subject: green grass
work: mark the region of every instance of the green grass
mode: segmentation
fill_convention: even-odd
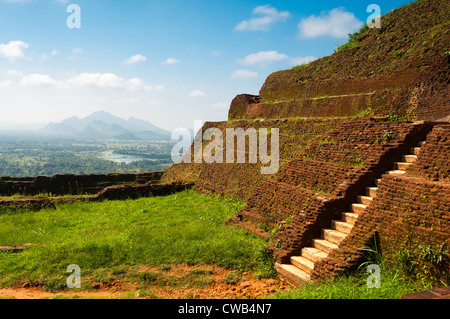
[[[357,45],[359,42],[358,38],[368,30],[369,30],[369,27],[366,22],[358,31],[357,31],[351,34],[348,34],[349,38],[347,42],[343,44],[336,48],[334,52],[336,53],[353,47]]]
[[[423,290],[426,288],[415,282],[400,274],[398,270],[381,267],[380,288],[368,288],[367,281],[371,274],[361,271],[359,271],[347,276],[342,275],[330,280],[320,282],[308,283],[282,294],[278,294],[275,298],[282,299],[399,299],[406,294]]]
[[[0,215],[0,245],[10,245],[30,243],[36,244],[21,253],[0,253],[0,286],[9,286],[26,282],[38,284],[48,290],[65,290],[67,277],[66,268],[71,264],[77,264],[81,267],[82,282],[98,282],[118,275],[123,277],[134,273],[139,265],[155,266],[185,263],[191,265],[203,263],[213,264],[231,269],[253,271],[262,276],[273,274],[273,266],[268,255],[265,241],[241,229],[225,226],[224,222],[239,211],[245,204],[241,202],[222,198],[214,198],[189,190],[169,196],[122,201],[110,201],[98,203],[77,203],[58,205],[56,210],[49,209],[36,212],[24,212]]]
[[[205,288],[215,281],[211,272],[204,269],[193,270],[180,277],[171,275],[168,271],[178,264],[198,265],[202,264],[217,265],[233,270],[225,282],[232,284],[238,282],[243,271],[251,271],[262,277],[274,277],[273,260],[269,257],[266,241],[241,229],[223,225],[226,220],[237,213],[244,206],[243,202],[224,198],[215,198],[189,190],[169,196],[122,201],[110,201],[98,203],[76,203],[56,205],[56,209],[49,209],[36,212],[22,211],[0,215],[0,245],[10,245],[30,243],[35,244],[21,253],[0,253],[0,287],[16,286],[26,283],[37,285],[48,291],[67,291],[66,281],[69,275],[66,270],[70,264],[78,264],[81,269],[82,290],[92,290],[93,283],[107,284],[119,280],[123,283],[138,283],[134,290],[121,298],[134,298],[138,292],[140,296],[159,297],[153,294],[151,287],[190,287]],[[330,280],[306,284],[275,296],[281,299],[396,299],[407,293],[430,289],[425,281],[415,281],[402,273],[400,268],[383,262],[380,256],[374,254],[379,257],[370,261],[381,265],[381,288],[367,288],[368,273],[364,272],[364,268],[347,276],[342,275]]]

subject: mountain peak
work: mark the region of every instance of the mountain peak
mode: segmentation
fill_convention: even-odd
[[[91,136],[96,139],[109,138],[113,138],[116,136],[137,136],[142,135],[149,139],[170,139],[170,133],[156,126],[150,122],[132,117],[128,120],[118,117],[106,111],[101,110],[93,113],[88,116],[81,119],[75,116],[69,118],[59,123],[48,124],[41,132],[56,135],[67,135],[68,131],[75,137],[78,136],[86,137]]]

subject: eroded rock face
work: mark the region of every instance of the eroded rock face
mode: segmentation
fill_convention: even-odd
[[[448,49],[448,36],[450,29],[448,24],[450,5],[447,0],[426,0],[415,2],[397,9],[383,16],[381,28],[363,29],[358,33],[344,46],[336,50],[334,54],[291,69],[274,72],[268,76],[261,89],[257,100],[247,95],[240,95],[233,101],[228,119],[237,119],[315,117],[342,117],[372,115],[411,120],[444,121],[450,121],[449,87],[450,79],[449,73],[450,53]]]
[[[229,113],[229,117],[230,121],[232,119],[241,118],[245,117],[246,112],[249,105],[259,103],[263,100],[257,95],[243,94],[240,95],[236,96],[233,100],[230,107]]]
[[[105,174],[75,175],[70,174],[64,175],[44,176],[16,178],[8,177],[0,177],[0,194],[4,196],[11,196],[15,194],[29,195],[31,196],[43,193],[50,193],[54,195],[65,195],[70,194],[74,195],[85,194],[95,194],[107,187],[116,185],[129,184],[141,185],[150,182],[158,182],[164,173],[165,172],[135,173],[113,174]]]

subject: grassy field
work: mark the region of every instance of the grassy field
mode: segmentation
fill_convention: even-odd
[[[400,299],[403,295],[433,288],[430,286],[428,287],[413,281],[400,274],[396,269],[383,268],[381,270],[380,287],[369,288],[367,282],[369,274],[364,271],[356,272],[348,276],[339,276],[333,279],[327,281],[311,283],[307,283],[300,287],[276,296],[280,299]]]
[[[108,283],[119,280],[123,282],[137,283],[142,295],[153,296],[148,285],[160,286],[169,284],[173,287],[208,287],[213,281],[211,272],[203,270],[191,270],[182,277],[172,277],[166,272],[177,265],[210,265],[219,266],[231,271],[226,281],[235,285],[241,280],[240,273],[249,272],[260,278],[276,277],[272,261],[268,253],[266,241],[241,229],[225,226],[224,222],[244,206],[243,202],[222,198],[214,198],[189,190],[169,196],[122,201],[109,201],[98,203],[76,203],[57,205],[56,209],[50,209],[37,212],[23,211],[0,215],[0,245],[14,245],[32,243],[31,247],[20,253],[0,253],[0,287],[38,286],[46,291],[67,291],[67,267],[73,263],[81,268],[82,290],[92,290],[95,283]],[[271,296],[282,299],[292,299],[399,298],[404,294],[427,288],[399,275],[398,271],[382,266],[381,289],[369,289],[366,284],[368,274],[362,270],[350,276],[343,276],[326,282],[312,283]]]
[[[0,253],[0,287],[16,286],[25,283],[42,286],[47,290],[61,290],[66,288],[67,268],[70,264],[77,264],[81,269],[83,286],[88,287],[94,282],[105,281],[110,277],[124,275],[132,282],[134,273],[139,266],[160,266],[176,264],[212,264],[234,270],[255,272],[262,276],[274,275],[273,268],[267,254],[265,241],[240,229],[223,225],[227,219],[238,212],[244,206],[241,202],[224,199],[215,199],[190,190],[169,196],[123,201],[111,201],[99,203],[76,203],[57,206],[56,210],[49,209],[37,212],[25,212],[6,215],[0,215],[0,245],[33,244],[30,248],[20,253]],[[135,276],[143,276],[136,272]]]

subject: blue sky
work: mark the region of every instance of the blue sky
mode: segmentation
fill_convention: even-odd
[[[0,122],[21,123],[59,121],[71,116],[84,117],[95,111],[104,110],[124,118],[134,117],[148,120],[161,127],[170,130],[179,127],[192,127],[194,120],[211,121],[227,120],[228,107],[235,96],[242,93],[257,94],[270,73],[332,54],[336,46],[345,42],[348,33],[356,31],[368,18],[367,6],[373,3],[379,5],[382,14],[406,4],[409,0],[333,1],[294,1],[138,0],[129,1],[103,0],[0,0]],[[80,10],[80,28],[68,28],[67,20],[74,11],[66,12],[69,4],[77,4]]]

